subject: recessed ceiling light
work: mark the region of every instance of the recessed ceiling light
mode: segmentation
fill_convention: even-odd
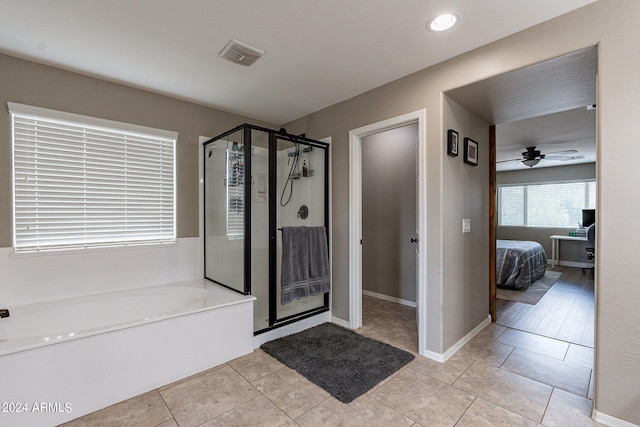
[[[459,18],[458,14],[452,13],[446,13],[438,16],[432,19],[428,23],[428,28],[434,31],[443,31],[451,28],[458,22]]]

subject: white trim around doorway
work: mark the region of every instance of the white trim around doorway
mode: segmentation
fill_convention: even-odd
[[[421,355],[426,354],[426,241],[426,218],[427,206],[426,189],[427,185],[426,172],[426,109],[416,111],[351,130],[349,134],[349,151],[350,165],[349,190],[349,328],[356,329],[362,326],[362,248],[361,244],[362,232],[362,138],[377,133],[414,123],[418,123],[418,162],[417,199],[418,207],[417,212],[418,256],[418,271],[416,287],[416,302],[418,334],[418,350]]]

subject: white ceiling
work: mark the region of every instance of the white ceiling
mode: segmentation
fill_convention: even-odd
[[[584,107],[508,123],[496,126],[496,161],[499,162],[511,159],[520,159],[526,147],[533,146],[543,154],[549,154],[560,151],[569,150],[577,150],[576,154],[567,154],[567,156],[579,156],[584,158],[573,160],[558,160],[544,159],[534,168],[560,166],[583,163],[592,163],[596,161],[596,110],[588,110]],[[507,170],[530,169],[519,161],[512,161],[497,164],[495,169],[499,172]]]
[[[384,84],[593,2],[595,0],[400,0],[308,0],[64,0],[52,1],[30,0],[0,0],[0,52],[67,69],[259,119],[279,125],[350,98]],[[267,52],[249,68],[224,61],[217,54],[233,37]],[[426,30],[426,21],[442,11],[456,11],[460,16],[460,24],[449,32],[437,33]]]

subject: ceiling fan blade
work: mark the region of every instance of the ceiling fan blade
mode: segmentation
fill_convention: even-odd
[[[568,149],[570,150],[565,150],[552,152],[546,153],[544,153],[548,155],[555,154],[571,154],[578,153],[578,151],[574,149]]]
[[[545,159],[550,160],[569,161],[567,160],[577,160],[585,157],[583,156],[563,156],[547,155],[545,158]]]
[[[495,163],[501,163],[515,161],[522,161],[522,158],[516,158],[518,159],[513,159],[498,161]]]

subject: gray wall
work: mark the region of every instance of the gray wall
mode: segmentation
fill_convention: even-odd
[[[409,241],[416,236],[416,159],[418,136],[418,128],[417,123],[362,138],[362,235],[363,239],[362,270],[362,286],[364,290],[412,302],[416,301],[416,244]]]
[[[447,231],[443,244],[443,250],[446,255],[443,260],[443,308],[444,350],[450,349],[461,337],[464,331],[470,331],[487,318],[489,311],[489,207],[488,199],[489,189],[489,126],[445,95],[443,106],[443,142],[447,139],[446,134],[448,129],[456,130],[459,134],[459,155],[454,158],[443,153],[443,181],[445,188],[443,196],[443,229]],[[467,137],[478,143],[478,166],[472,166],[463,162],[464,150],[464,141]],[[471,229],[470,233],[462,233],[462,219],[470,219]]]
[[[333,315],[348,320],[349,310],[348,220],[349,216],[349,161],[348,130],[424,108],[427,112],[427,250],[426,256],[427,271],[425,305],[428,312],[426,338],[428,350],[442,352],[448,344],[470,332],[468,327],[452,329],[443,325],[443,318],[467,317],[465,310],[468,305],[486,308],[486,301],[472,299],[465,291],[467,277],[484,262],[482,256],[476,261],[458,265],[465,272],[455,278],[445,266],[445,260],[453,259],[466,249],[461,243],[446,243],[460,232],[458,220],[448,223],[444,217],[462,218],[464,211],[445,211],[446,194],[465,191],[446,179],[445,129],[443,123],[443,92],[594,45],[598,45],[598,135],[599,139],[597,173],[599,186],[596,285],[596,326],[595,407],[596,411],[640,425],[640,393],[637,386],[640,382],[640,334],[637,329],[639,318],[640,288],[637,284],[637,275],[640,265],[635,249],[640,238],[640,223],[628,220],[640,216],[640,186],[630,185],[638,180],[636,160],[640,155],[638,109],[632,94],[640,93],[640,82],[637,71],[640,66],[640,33],[637,28],[637,18],[640,14],[640,2],[633,0],[601,0],[587,6],[445,62],[421,71],[287,124],[287,129],[294,133],[305,133],[312,138],[332,137],[333,221]],[[471,234],[468,238],[481,247],[487,237]],[[448,301],[452,292],[464,295],[467,300]],[[477,193],[472,191],[461,195],[473,200]],[[479,169],[489,166],[482,157]]]
[[[555,181],[585,179],[596,179],[596,167],[595,162],[577,165],[541,168],[534,168],[527,170],[521,170],[498,172],[496,178],[497,184],[514,184],[537,183]],[[499,226],[497,230],[497,239],[530,240],[539,242],[543,247],[549,259],[551,259],[552,252],[550,236],[555,235],[566,235],[575,228],[550,228],[528,227],[503,227]],[[560,245],[562,261],[585,263],[590,263],[586,255],[586,247],[593,247],[590,243],[562,241]]]
[[[12,247],[12,208],[11,117],[6,107],[9,101],[41,107],[179,132],[176,150],[177,209],[177,237],[198,237],[198,136],[215,136],[245,122],[251,122],[262,126],[275,127],[268,124],[232,114],[117,84],[0,54],[0,154],[0,243],[0,247]]]

